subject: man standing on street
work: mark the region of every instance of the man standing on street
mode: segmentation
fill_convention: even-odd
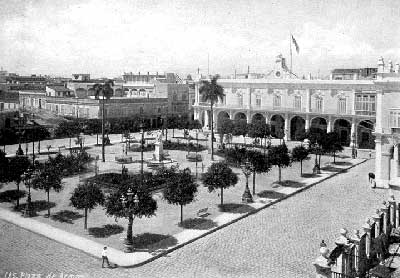
[[[110,265],[107,255],[107,248],[106,245],[103,249],[102,254],[102,268],[104,268],[104,262],[106,261],[109,268],[110,266]]]

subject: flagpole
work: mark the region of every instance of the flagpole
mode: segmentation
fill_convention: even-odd
[[[292,75],[291,77],[292,73],[292,36],[290,33],[290,39],[289,37],[290,45],[290,70],[289,75],[291,79]]]

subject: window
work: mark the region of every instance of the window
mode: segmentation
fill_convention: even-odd
[[[294,107],[296,111],[300,111],[301,109],[301,96],[295,96],[294,99]]]
[[[338,101],[338,114],[346,114],[346,98],[339,98]]]
[[[319,96],[317,96],[315,100],[316,102],[316,104],[315,109],[316,107],[316,112],[322,112],[323,110],[323,98]]]
[[[281,106],[281,96],[279,95],[274,95],[273,100],[273,108],[280,108]]]
[[[356,94],[355,99],[355,113],[358,115],[375,115],[376,111],[376,95],[372,94]]]
[[[261,96],[260,95],[256,95],[256,106],[259,107],[261,106]]]

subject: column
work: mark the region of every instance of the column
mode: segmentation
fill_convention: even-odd
[[[378,133],[382,133],[382,123],[383,119],[382,114],[382,108],[383,110],[382,103],[383,93],[381,90],[377,90],[376,93],[376,115],[377,115],[376,119],[375,132]]]
[[[366,243],[365,249],[367,258],[371,257],[370,256],[371,242],[371,227],[369,223],[370,222],[366,222],[362,227],[367,236],[366,238],[365,245]]]
[[[387,235],[389,236],[390,232],[390,227],[388,226],[389,214],[389,209],[386,204],[386,202],[385,201],[381,209],[381,210],[383,213],[383,220],[384,218],[383,225],[383,232]]]
[[[375,237],[379,236],[380,232],[382,228],[381,226],[380,228],[380,223],[381,213],[379,209],[377,209],[375,214],[372,217],[373,221],[374,219],[375,225]]]
[[[311,112],[311,94],[310,89],[307,89],[306,92],[306,111],[307,113]]]
[[[332,132],[332,118],[330,115],[328,118],[327,129],[328,134],[330,132]]]
[[[350,103],[351,107],[350,111],[351,115],[355,115],[355,97],[356,91],[354,90],[352,90],[351,98],[349,99],[351,99]]]
[[[290,118],[288,114],[285,114],[285,118],[284,133],[285,133],[284,137],[285,141],[291,140],[290,139]]]
[[[209,126],[209,121],[208,110],[205,110],[204,113],[204,125],[203,129],[208,130]]]
[[[248,88],[247,91],[248,100],[247,103],[247,108],[250,109],[251,109],[251,90],[252,92],[251,88]]]
[[[309,115],[306,115],[305,118],[305,131],[307,132],[309,130],[310,126],[310,119]]]
[[[251,123],[251,114],[249,110],[246,112],[246,119],[248,124]]]
[[[395,181],[399,175],[399,147],[396,141],[395,143],[394,141],[393,158],[390,162],[390,179],[391,181]]]
[[[390,216],[389,214],[390,222],[391,226],[395,228],[397,227],[396,224],[396,203],[394,199],[395,198],[390,198],[388,202],[389,202],[390,210]]]
[[[356,144],[357,139],[356,136],[356,122],[355,118],[352,119],[351,128],[351,133],[350,137],[351,141],[351,146],[353,146],[357,147]]]
[[[195,104],[193,105],[198,105],[200,101],[199,86],[199,84],[197,83],[195,83]]]

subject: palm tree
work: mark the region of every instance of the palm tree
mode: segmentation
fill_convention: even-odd
[[[97,83],[93,85],[93,87],[95,94],[95,99],[99,99],[99,95],[102,95],[102,161],[105,162],[105,147],[104,143],[105,123],[105,97],[107,101],[108,100],[109,100],[113,94],[113,91],[112,86],[114,86],[114,84],[113,80],[108,80],[103,84],[101,84]]]
[[[211,81],[205,80],[201,81],[201,86],[199,90],[199,91],[202,95],[202,99],[206,102],[210,101],[211,133],[211,160],[213,160],[214,151],[213,146],[214,133],[213,126],[213,107],[215,103],[216,102],[220,99],[222,101],[224,96],[225,96],[223,89],[223,87],[217,84],[217,81],[219,77],[219,75],[215,75],[217,76],[212,77]]]

